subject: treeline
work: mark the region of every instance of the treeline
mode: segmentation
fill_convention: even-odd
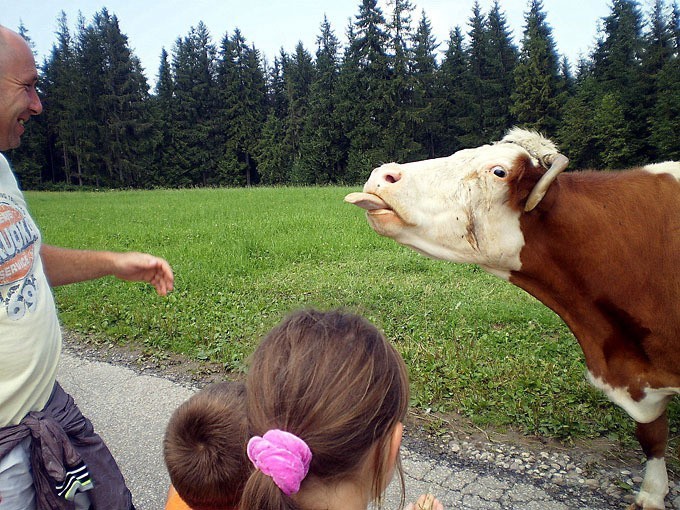
[[[21,148],[8,153],[24,189],[63,186],[127,187],[240,186],[256,184],[362,183],[372,168],[383,162],[439,157],[498,139],[512,124],[537,129],[558,142],[574,167],[613,168],[680,157],[680,11],[677,4],[656,0],[645,14],[636,0],[612,0],[610,14],[601,20],[594,50],[573,66],[558,53],[541,0],[528,1],[520,47],[516,46],[498,0],[486,14],[476,2],[465,27],[455,26],[443,46],[434,37],[425,11],[417,15],[411,0],[390,0],[391,14],[386,16],[374,0],[361,0],[358,13],[346,28],[344,45],[326,19],[322,21],[314,55],[300,43],[291,54],[282,49],[270,64],[237,28],[216,44],[202,22],[177,40],[170,54],[163,48],[155,88],[151,94],[139,60],[132,52],[115,16],[103,8],[88,24],[81,18],[73,35],[62,12],[53,49],[41,66],[41,88],[45,112],[30,123]],[[18,28],[30,44],[30,35],[24,26]]]

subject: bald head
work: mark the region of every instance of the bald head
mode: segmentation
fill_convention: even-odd
[[[18,49],[20,49],[22,45],[27,45],[24,39],[17,33],[1,25],[0,26],[0,74],[2,74],[4,69],[9,61],[11,61]]]
[[[24,125],[32,115],[37,115],[43,110],[35,88],[38,78],[34,57],[26,41],[17,33],[5,27],[0,25],[0,151],[18,147],[20,143],[20,139],[24,132]]]

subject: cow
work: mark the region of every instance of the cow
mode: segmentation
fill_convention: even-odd
[[[473,263],[525,290],[557,313],[569,327],[582,348],[590,381],[636,421],[636,436],[647,458],[644,479],[631,508],[663,509],[668,486],[665,452],[668,439],[667,405],[680,388],[680,162],[668,162],[619,171],[564,171],[569,162],[552,141],[533,131],[512,128],[500,142],[459,151],[448,157],[402,164],[388,163],[373,170],[361,193],[350,193],[344,200],[365,209],[368,222],[374,231],[429,257],[460,263]]]

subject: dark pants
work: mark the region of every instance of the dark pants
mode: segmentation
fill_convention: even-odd
[[[92,510],[129,510],[134,509],[130,492],[115,460],[99,435],[95,433],[92,423],[84,417],[71,397],[55,382],[53,392],[43,411],[30,413],[21,424],[0,429],[0,452],[10,450],[25,438],[32,435],[31,452],[31,463],[38,510],[58,508],[67,510],[73,508],[73,503],[57,497],[51,479],[46,472],[44,453],[52,451],[63,452],[67,451],[72,447],[86,465],[93,483],[93,488],[88,491]],[[37,425],[43,420],[45,424],[56,422],[68,438],[63,441],[63,433],[43,432],[50,427]],[[26,421],[31,421],[31,428],[26,425]]]

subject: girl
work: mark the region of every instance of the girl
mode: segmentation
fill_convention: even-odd
[[[409,397],[406,367],[400,355],[375,327],[362,317],[338,311],[324,312],[308,310],[291,314],[265,337],[253,355],[246,383],[246,411],[251,438],[246,451],[255,468],[247,481],[240,506],[240,510],[313,510],[322,509],[365,510],[371,502],[381,503],[382,494],[397,470],[401,481],[401,509],[404,501],[404,490],[399,451]],[[421,498],[414,508],[442,509],[441,504],[430,496]]]

